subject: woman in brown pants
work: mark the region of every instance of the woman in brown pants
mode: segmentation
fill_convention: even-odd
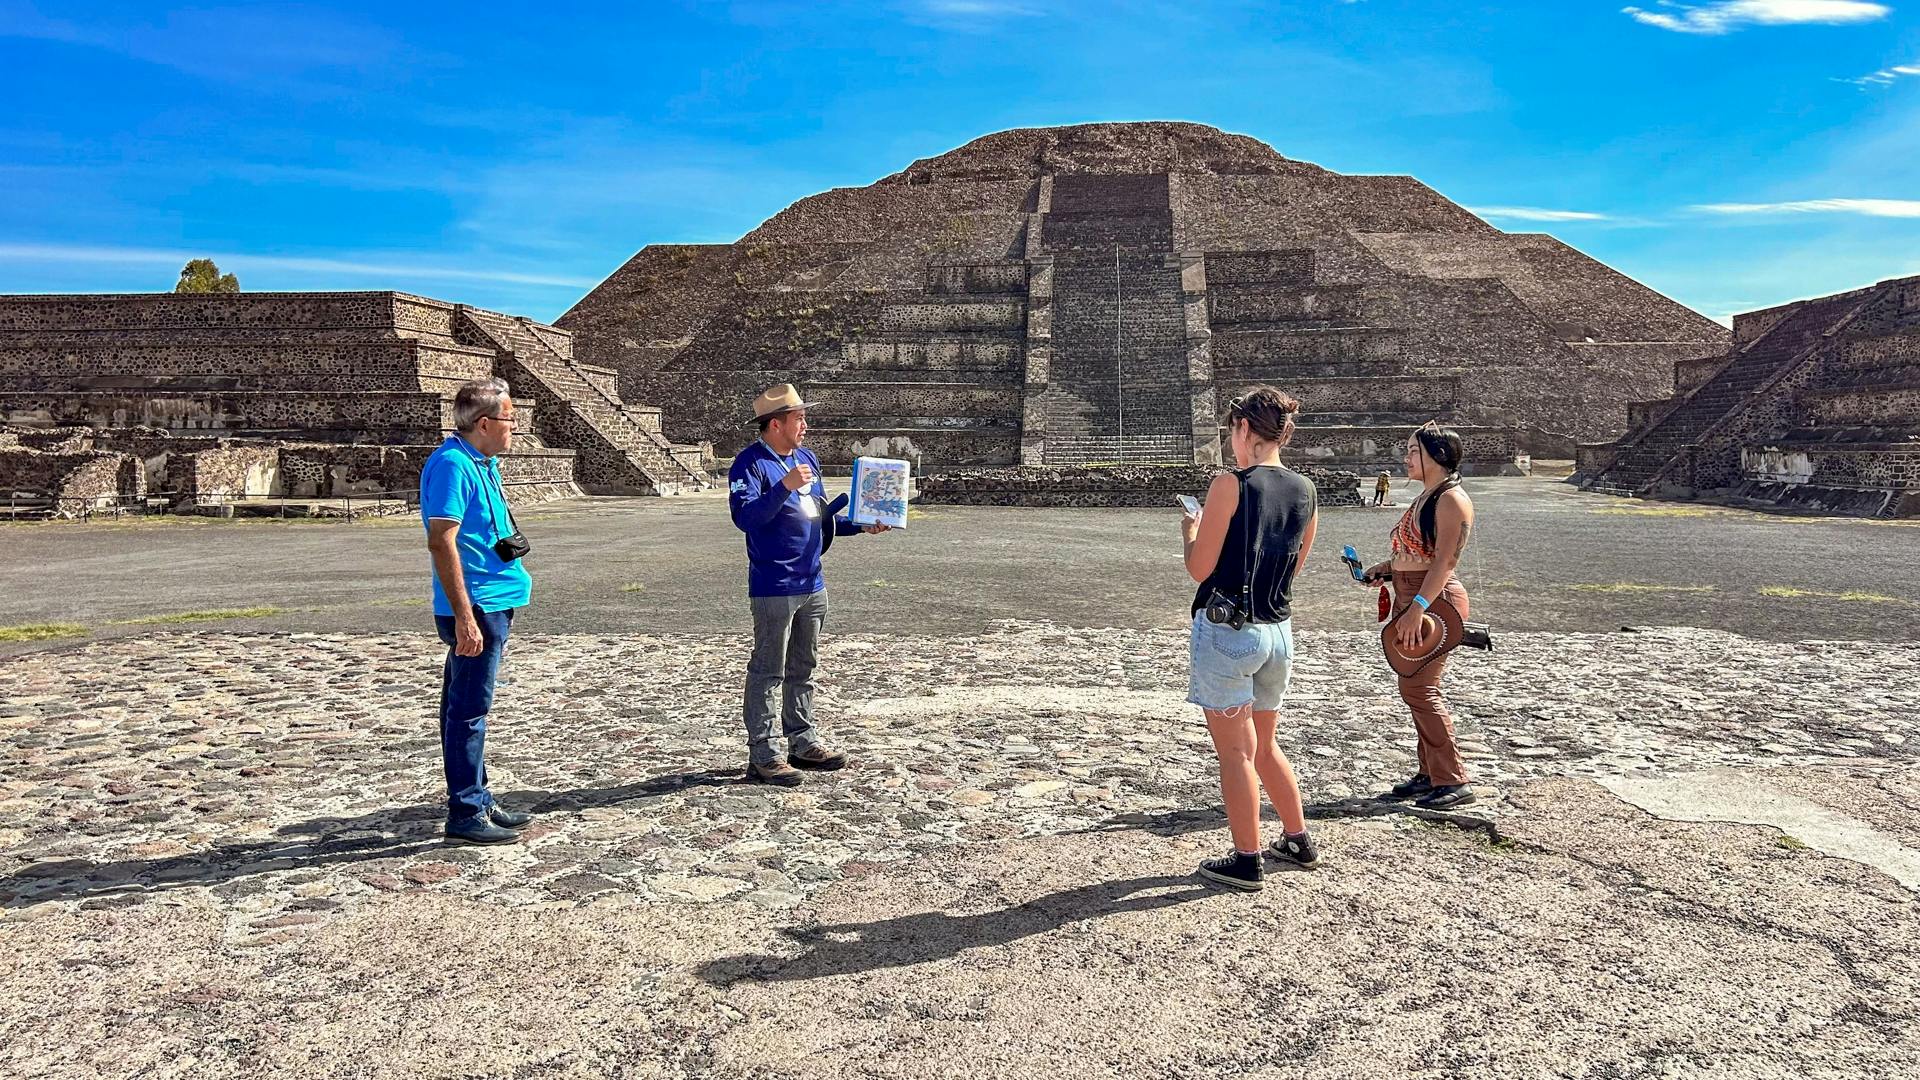
[[[1394,621],[1391,630],[1401,647],[1411,650],[1420,641],[1424,611],[1433,600],[1444,596],[1465,620],[1469,615],[1469,599],[1455,572],[1472,530],[1473,506],[1460,484],[1461,439],[1457,433],[1430,423],[1409,436],[1404,457],[1408,478],[1420,481],[1424,488],[1393,529],[1391,559],[1367,570],[1362,580],[1375,584],[1391,571]],[[1390,790],[1385,798],[1416,800],[1416,806],[1440,810],[1470,803],[1476,799],[1455,741],[1451,717],[1439,690],[1448,659],[1442,655],[1414,675],[1398,679],[1399,694],[1411,710],[1418,737],[1418,773]]]

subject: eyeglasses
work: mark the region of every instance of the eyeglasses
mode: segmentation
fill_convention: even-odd
[[[493,420],[507,423],[511,425],[514,419],[514,413],[510,411],[498,415],[479,418],[485,420]]]

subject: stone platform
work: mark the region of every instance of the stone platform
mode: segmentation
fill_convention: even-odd
[[[1084,468],[1036,467],[948,470],[918,479],[917,503],[926,504],[1044,507],[1165,507],[1173,504],[1176,495],[1202,496],[1220,468],[1204,466],[1105,466]],[[1306,466],[1297,470],[1314,482],[1322,506],[1360,506],[1359,479],[1352,473]]]

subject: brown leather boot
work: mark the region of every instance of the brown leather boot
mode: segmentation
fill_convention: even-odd
[[[800,772],[785,762],[775,762],[767,764],[749,763],[746,774],[748,781],[786,787],[794,787],[800,785],[804,778]]]
[[[793,768],[817,771],[831,771],[843,768],[849,763],[846,753],[819,747],[809,751],[790,751],[787,759]]]

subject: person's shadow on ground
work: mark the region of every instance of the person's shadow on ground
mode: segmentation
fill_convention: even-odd
[[[828,924],[782,930],[808,949],[797,957],[746,955],[709,960],[697,969],[700,978],[712,985],[725,986],[742,980],[778,982],[797,981],[911,965],[952,957],[970,949],[996,947],[1084,920],[1126,912],[1149,911],[1223,893],[1192,875],[1161,875],[1092,884],[1052,893],[1010,908],[961,916],[933,910],[869,923]]]
[[[119,898],[131,903],[142,894],[182,887],[213,887],[256,874],[416,856],[447,847],[442,832],[444,808],[417,804],[395,807],[352,817],[318,817],[282,826],[274,839],[250,843],[219,845],[209,850],[185,855],[98,862],[76,859],[36,863],[0,879],[0,909],[51,900]],[[621,805],[706,787],[730,785],[741,781],[738,769],[671,774],[607,788],[508,791],[499,798],[504,805],[541,814]]]

